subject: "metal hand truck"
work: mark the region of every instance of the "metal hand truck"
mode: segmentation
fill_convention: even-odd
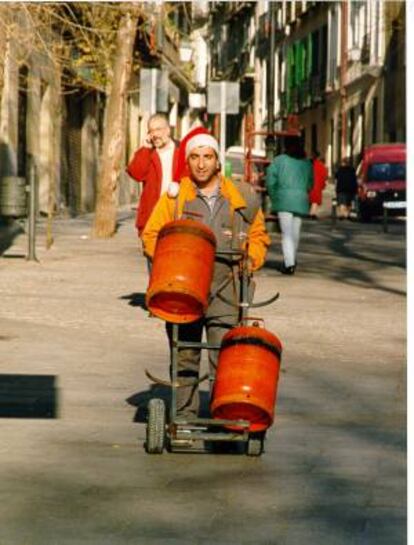
[[[235,420],[204,418],[184,418],[177,415],[177,390],[179,386],[177,373],[178,365],[178,352],[180,348],[191,348],[213,350],[219,350],[221,346],[200,342],[185,342],[178,339],[179,324],[173,324],[172,331],[171,356],[171,383],[158,379],[146,370],[147,377],[155,383],[171,386],[171,401],[167,423],[167,412],[164,400],[159,398],[152,398],[148,404],[148,414],[145,449],[150,454],[161,454],[166,447],[173,452],[210,451],[205,445],[214,442],[239,442],[246,443],[245,453],[250,456],[260,456],[263,451],[264,432],[249,433],[250,422],[243,420]],[[239,301],[235,303],[220,295],[221,299],[230,305],[238,308],[239,314],[239,326],[250,320],[261,320],[256,318],[248,318],[248,309],[268,305],[279,299],[279,293],[264,301],[257,303],[248,303],[248,293],[250,274],[248,268],[248,247],[244,251],[236,250],[217,251],[216,255],[234,257],[238,263],[240,280]],[[206,374],[191,385],[195,386],[207,379],[211,379],[210,375]],[[238,430],[228,429],[229,426]]]

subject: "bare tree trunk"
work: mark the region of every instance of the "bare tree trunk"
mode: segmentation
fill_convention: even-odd
[[[117,37],[117,52],[114,60],[113,71],[113,78],[110,93],[108,97],[106,116],[98,182],[98,190],[93,235],[99,238],[110,238],[114,233],[116,228],[117,192],[122,156],[124,151],[125,141],[125,114],[127,89],[131,73],[133,48],[136,30],[137,16],[128,12],[121,19]]]

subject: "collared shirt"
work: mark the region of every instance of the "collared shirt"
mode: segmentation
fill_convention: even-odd
[[[220,183],[218,183],[216,187],[212,193],[207,194],[205,193],[195,184],[197,194],[208,206],[210,210],[210,212],[213,212],[214,208],[215,205],[220,195]]]

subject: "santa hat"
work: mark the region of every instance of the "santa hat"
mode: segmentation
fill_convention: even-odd
[[[173,182],[170,182],[167,192],[170,197],[174,197],[178,195],[179,183],[182,177],[189,176],[189,172],[188,167],[186,161],[186,147],[188,142],[194,137],[198,135],[210,135],[209,131],[205,128],[200,126],[191,130],[181,141],[179,146],[177,159],[175,168],[173,174]]]
[[[193,129],[181,140],[178,151],[178,156],[175,171],[173,176],[173,180],[178,182],[183,177],[189,175],[188,168],[186,164],[186,147],[188,142],[193,138],[198,135],[204,134],[205,135],[210,135],[209,131],[205,128],[200,126]]]
[[[187,141],[185,150],[185,154],[187,159],[193,149],[200,147],[207,147],[212,148],[216,153],[218,157],[219,153],[219,146],[217,141],[212,135],[208,134],[197,134]]]

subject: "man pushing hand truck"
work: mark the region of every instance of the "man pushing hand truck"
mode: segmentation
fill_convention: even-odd
[[[220,174],[218,142],[210,134],[197,134],[186,140],[185,155],[190,175],[180,180],[177,196],[163,194],[154,209],[142,235],[145,254],[153,260],[152,273],[146,299],[149,311],[166,321],[171,355],[170,371],[172,392],[171,409],[167,428],[164,402],[160,399],[152,399],[149,404],[146,448],[149,453],[162,453],[167,437],[171,450],[185,450],[193,447],[197,441],[243,441],[247,443],[247,454],[261,455],[265,429],[272,423],[281,351],[280,340],[265,329],[248,325],[247,308],[252,305],[253,287],[252,274],[263,265],[270,241],[256,193],[249,184],[242,182],[237,184]],[[199,384],[205,377],[199,378],[201,349],[208,349],[210,377],[215,377],[210,408],[213,418],[199,419]],[[267,399],[258,400],[254,385],[264,372],[266,379],[261,383],[272,384],[272,391],[261,393]],[[204,328],[208,343],[201,343]],[[246,373],[254,376],[248,385]],[[236,367],[239,374],[239,379],[233,377]],[[270,304],[276,297],[262,304]],[[156,382],[161,382],[147,373]]]

